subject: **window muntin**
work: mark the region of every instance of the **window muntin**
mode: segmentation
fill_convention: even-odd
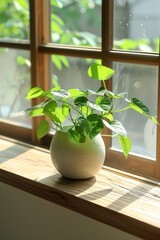
[[[0,89],[0,117],[2,121],[6,120],[10,122],[26,127],[31,127],[31,121],[24,113],[24,109],[31,104],[25,100],[25,95],[30,86],[30,59],[28,51],[11,49],[5,48],[0,48],[0,64],[1,68],[0,81],[1,86]]]
[[[119,49],[136,51],[147,52],[159,52],[159,47],[160,25],[160,15],[159,11],[160,7],[160,1],[158,0],[151,1],[149,0],[142,1],[130,0],[115,0],[114,3],[114,47]]]
[[[96,47],[100,47],[101,43],[101,0],[95,1],[77,1],[71,0],[57,1],[51,0],[50,17],[51,21],[50,25],[51,29],[51,42],[58,44],[68,44],[78,46]]]
[[[1,0],[0,7],[0,39],[7,40],[29,40],[29,30],[30,32],[29,25],[29,17],[30,19],[29,12],[29,0],[15,0],[17,1],[9,0]]]

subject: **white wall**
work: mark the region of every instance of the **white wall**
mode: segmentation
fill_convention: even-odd
[[[39,198],[27,193],[2,183],[0,183],[0,240],[118,240],[116,239],[125,240],[138,240],[138,238],[91,219],[47,201]]]

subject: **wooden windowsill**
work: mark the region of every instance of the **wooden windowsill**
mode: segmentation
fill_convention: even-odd
[[[32,194],[50,201],[57,204],[104,223],[116,228],[144,239],[158,240],[160,236],[160,183],[146,182],[142,179],[138,179],[133,176],[126,176],[120,172],[116,172],[109,168],[103,169],[92,179],[80,181],[66,179],[60,176],[52,164],[48,150],[42,149],[0,136],[0,181]]]

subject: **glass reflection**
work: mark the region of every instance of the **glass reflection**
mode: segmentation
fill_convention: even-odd
[[[160,25],[160,0],[154,0],[153,1],[147,0],[143,1],[131,0],[115,0],[114,3],[114,48],[119,49],[136,51],[149,52],[159,52],[159,47]]]
[[[1,68],[0,81],[0,115],[1,121],[8,121],[13,122],[21,126],[27,127],[31,127],[31,119],[25,116],[24,110],[30,106],[30,102],[25,100],[26,91],[30,88],[30,63],[29,54],[27,51],[17,50],[1,49],[0,54],[0,64]]]
[[[135,97],[141,100],[144,104],[148,106],[151,114],[156,117],[157,113],[157,96],[158,74],[158,68],[156,67],[143,65],[129,64],[120,63],[114,62],[113,67],[115,70],[115,74],[113,78],[113,91],[118,93],[123,92],[128,92],[128,99]],[[155,159],[156,153],[156,124],[142,116],[130,109],[129,111],[117,113],[116,116],[117,120],[121,121],[127,130],[128,134],[132,141],[132,151],[134,154],[141,155]],[[117,142],[116,138],[113,138],[112,147],[119,150],[118,142]],[[121,108],[125,107],[125,101],[121,100],[123,101],[119,102]]]

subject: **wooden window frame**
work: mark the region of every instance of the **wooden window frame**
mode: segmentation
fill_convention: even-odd
[[[101,49],[81,48],[63,45],[57,45],[49,42],[49,14],[48,9],[49,0],[30,0],[30,41],[24,41],[17,43],[6,41],[0,41],[0,47],[5,47],[13,49],[22,49],[30,51],[31,61],[31,86],[40,86],[43,88],[48,88],[49,71],[48,56],[52,54],[62,55],[66,56],[86,58],[101,59],[103,64],[109,66],[112,61],[120,62],[133,63],[157,66],[159,74],[158,77],[158,83],[160,81],[160,54],[118,51],[112,49],[113,35],[113,5],[114,1],[110,0],[102,0],[102,45]],[[106,156],[106,164],[111,167],[133,173],[153,179],[160,179],[160,130],[157,126],[157,140],[156,161],[152,161],[138,156],[130,155],[126,160],[122,154],[122,153],[109,149],[112,141],[108,138],[104,139],[108,149]],[[40,141],[37,140],[36,135],[36,128],[41,118],[32,118],[32,129],[27,129],[4,122],[0,122],[0,133],[4,135],[26,141],[36,145],[49,146],[50,140],[52,136],[49,135]],[[160,106],[160,85],[158,84],[158,97],[157,106]],[[157,112],[157,118],[160,123],[160,112],[158,107]],[[38,103],[38,100],[33,100],[33,104]]]

